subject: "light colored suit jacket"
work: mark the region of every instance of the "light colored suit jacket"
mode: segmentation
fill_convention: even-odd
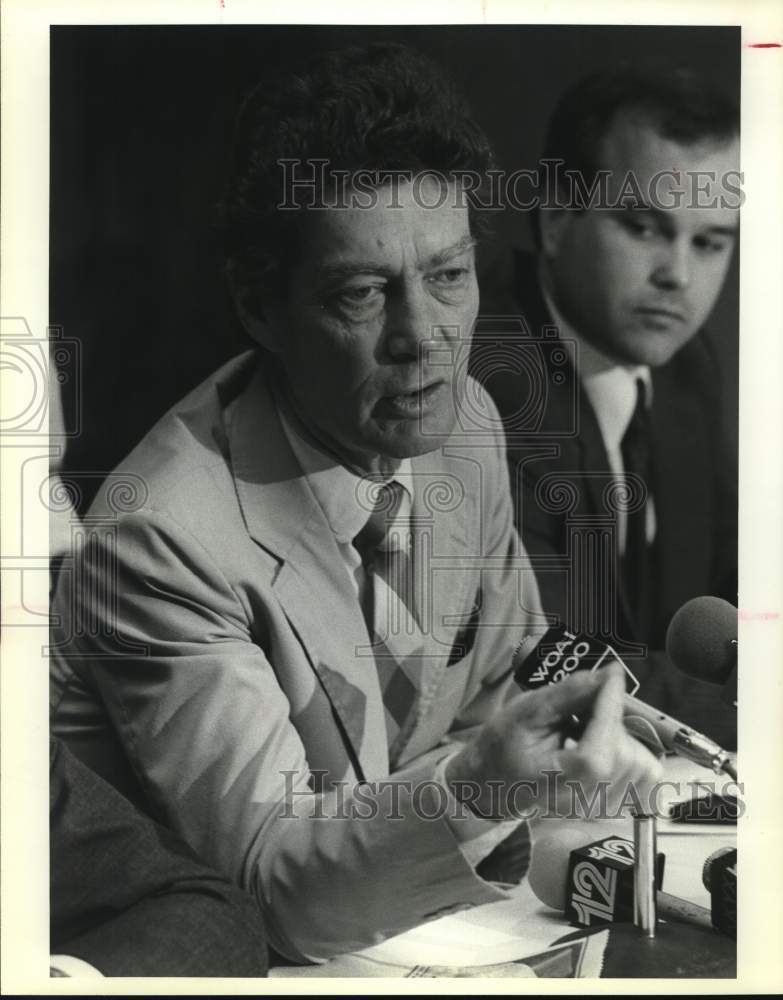
[[[432,775],[437,763],[512,694],[512,649],[524,635],[542,631],[538,591],[514,528],[500,421],[492,408],[481,425],[464,417],[446,447],[412,460],[415,489],[413,516],[429,537],[427,576],[431,593],[426,660],[416,718],[394,775],[398,802],[392,800],[383,704],[365,623],[337,544],[285,437],[265,376],[252,353],[231,361],[163,418],[104,485],[84,522],[81,556],[63,568],[57,599],[51,685],[54,729],[86,762],[126,791],[129,772],[159,817],[181,834],[196,850],[256,895],[266,915],[271,944],[289,957],[315,959],[369,945],[442,913],[504,897],[502,892],[476,874],[459,849]]]

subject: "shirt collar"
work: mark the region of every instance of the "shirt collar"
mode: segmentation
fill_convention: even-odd
[[[341,463],[325,450],[321,449],[311,437],[306,436],[296,417],[278,399],[278,410],[285,435],[314,495],[326,518],[338,543],[349,545],[365,525],[372,510],[370,489],[379,481],[378,476],[363,476]],[[401,527],[409,521],[414,497],[413,477],[410,459],[404,458],[390,479],[399,482],[404,488],[403,498],[393,524]]]
[[[652,380],[649,367],[644,365],[628,365],[620,364],[606,355],[582,337],[564,320],[542,283],[542,290],[545,301],[575,370],[578,374],[597,419],[605,443],[608,449],[618,448],[633,415],[637,399],[637,381],[641,380],[645,387],[645,405],[649,408],[652,403]],[[578,352],[578,363],[574,352]]]

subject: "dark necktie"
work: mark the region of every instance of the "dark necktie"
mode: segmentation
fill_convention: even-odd
[[[647,536],[647,501],[652,491],[652,479],[649,416],[645,401],[645,385],[642,379],[636,379],[637,397],[634,411],[621,443],[621,451],[625,474],[637,477],[645,486],[645,500],[638,508],[627,514],[625,548],[621,570],[621,580],[637,630],[637,638],[643,641],[647,636],[649,626],[651,581],[650,576],[651,562]],[[636,496],[639,487],[632,483],[628,492]]]
[[[375,506],[364,528],[358,533],[353,542],[362,559],[365,575],[361,596],[362,607],[373,644],[374,655],[384,703],[390,764],[394,764],[412,723],[423,649],[423,638],[417,618],[410,531],[400,529],[393,524],[403,498],[404,487],[394,479],[379,486]]]

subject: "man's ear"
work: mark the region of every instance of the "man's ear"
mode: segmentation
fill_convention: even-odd
[[[553,258],[557,256],[564,233],[571,220],[573,213],[564,209],[542,208],[539,214],[539,224],[541,247],[542,251],[546,257]]]
[[[280,318],[278,309],[266,307],[262,308],[255,294],[248,289],[246,284],[239,280],[234,260],[229,261],[225,269],[231,294],[238,317],[248,335],[260,346],[273,353],[279,353],[278,340]]]

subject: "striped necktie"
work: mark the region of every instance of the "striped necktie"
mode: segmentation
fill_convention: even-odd
[[[408,524],[401,528],[396,522],[405,489],[398,481],[391,480],[377,486],[375,506],[364,528],[358,533],[352,542],[362,558],[365,575],[361,596],[362,607],[372,641],[385,710],[390,765],[393,765],[415,719],[414,709],[421,672],[421,656],[424,644],[416,609],[416,586],[412,556],[412,533]]]

